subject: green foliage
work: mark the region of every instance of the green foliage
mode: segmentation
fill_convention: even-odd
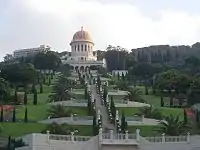
[[[54,118],[69,117],[72,113],[73,115],[73,111],[70,109],[62,105],[55,105],[51,106],[48,110],[48,116],[52,117],[50,118]]]
[[[87,86],[85,86],[84,93],[85,99],[88,99],[88,93]]]
[[[157,131],[161,133],[165,133],[167,135],[173,136],[177,136],[187,133],[191,129],[189,125],[183,121],[179,119],[181,118],[178,116],[175,117],[171,115],[170,116],[165,118],[165,120],[160,122],[158,127],[157,130]]]
[[[143,115],[144,115],[144,117],[148,118],[152,118],[160,120],[163,118],[162,113],[157,109],[155,109],[151,107],[142,107],[138,109],[140,110],[139,111],[140,113],[138,114]]]
[[[61,62],[61,60],[59,56],[54,52],[53,51],[49,51],[45,53],[40,53],[36,54],[35,58],[34,59],[34,64],[35,68],[36,68],[40,70],[56,70],[59,66]]]
[[[35,80],[37,76],[36,76],[37,74],[33,65],[32,64],[20,63],[17,63],[13,64],[8,64],[3,67],[0,74],[1,76],[12,84],[14,85],[18,85],[23,84],[21,85],[26,85],[30,83],[33,83]]]

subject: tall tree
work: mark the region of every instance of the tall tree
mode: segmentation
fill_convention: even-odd
[[[24,122],[27,123],[28,121],[28,111],[26,106],[24,117]]]
[[[85,89],[84,94],[86,100],[88,98],[88,94],[87,85],[85,85]]]
[[[121,123],[121,129],[122,133],[125,133],[126,127],[126,121],[125,117],[124,112],[122,112]]]
[[[33,100],[33,104],[36,105],[37,105],[38,98],[36,90],[34,93]]]
[[[44,84],[40,83],[40,93],[43,93],[43,85]]]
[[[12,122],[16,122],[16,112],[14,107],[13,111]]]
[[[93,116],[93,134],[95,137],[98,133],[98,129],[96,121],[97,120],[96,115],[95,113]]]
[[[3,122],[4,120],[4,119],[3,106],[1,106],[1,112],[0,121]]]
[[[188,123],[188,119],[187,114],[185,108],[184,111],[184,122],[187,123]]]
[[[24,105],[27,105],[27,94],[25,90],[24,97]]]
[[[161,107],[164,107],[164,102],[162,94],[161,97]]]
[[[14,102],[17,103],[18,103],[18,94],[16,89],[15,91],[14,98]]]

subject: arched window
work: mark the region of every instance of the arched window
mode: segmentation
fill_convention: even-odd
[[[85,45],[85,53],[87,50],[87,45]]]
[[[81,43],[81,51],[83,51],[83,45]]]
[[[90,46],[88,44],[88,51],[90,51]]]
[[[80,50],[80,46],[78,44],[78,53]]]
[[[75,44],[74,49],[76,53],[77,48]]]

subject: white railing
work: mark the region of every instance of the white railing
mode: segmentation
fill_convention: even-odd
[[[145,139],[150,142],[153,143],[186,143],[190,142],[190,134],[188,133],[187,135],[183,136],[165,136],[165,134],[161,135],[163,136],[153,137],[146,137]]]
[[[75,133],[71,133],[71,135],[60,135],[50,134],[49,136],[49,140],[53,140],[68,141],[81,141],[79,142],[83,141],[87,141],[91,139],[91,137],[87,136],[77,136],[73,134]]]

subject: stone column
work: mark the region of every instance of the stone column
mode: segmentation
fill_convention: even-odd
[[[46,133],[47,137],[46,141],[47,139],[47,144],[49,142],[50,138],[50,131],[47,130]]]
[[[140,129],[136,129],[136,140],[139,141],[140,141]]]
[[[125,139],[128,140],[128,131],[126,129],[125,134]]]
[[[188,131],[187,136],[187,142],[190,143],[190,133]]]
[[[70,121],[73,121],[74,120],[73,115],[72,113],[70,116]]]
[[[110,138],[112,141],[114,137],[113,136],[113,130],[110,130]]]
[[[101,142],[103,138],[102,135],[102,128],[100,128],[99,131],[99,142]]]
[[[74,142],[74,132],[71,132],[71,141]]]
[[[163,133],[162,136],[162,143],[165,143],[165,133]]]

